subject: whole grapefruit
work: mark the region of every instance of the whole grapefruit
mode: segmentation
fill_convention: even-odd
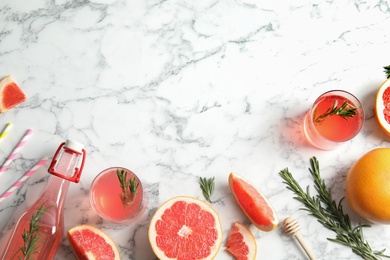
[[[346,195],[348,202],[353,210],[358,214],[364,218],[375,223],[390,224],[390,148],[376,148],[363,155],[349,170],[346,181]]]

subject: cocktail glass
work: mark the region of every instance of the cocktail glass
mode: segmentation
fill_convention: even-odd
[[[117,224],[129,224],[134,222],[142,216],[146,208],[146,197],[144,193],[142,184],[137,175],[136,175],[131,171],[122,167],[113,167],[104,170],[96,176],[91,185],[89,196],[91,205],[92,207],[102,218]],[[129,189],[122,189],[117,173],[117,171],[127,172],[126,181],[128,184],[129,179],[136,180],[137,192],[132,194],[130,193]]]
[[[319,96],[307,113],[304,118],[303,125],[303,133],[310,144],[319,149],[326,150],[331,150],[336,148],[341,144],[351,139],[357,135],[361,129],[364,121],[364,110],[359,100],[349,92],[341,90],[331,90]]]

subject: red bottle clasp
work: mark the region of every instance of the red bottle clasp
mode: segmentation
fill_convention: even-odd
[[[86,152],[82,144],[68,139],[66,142],[61,143],[54,155],[48,170],[49,173],[66,180],[78,183],[80,179],[84,166],[86,156]]]

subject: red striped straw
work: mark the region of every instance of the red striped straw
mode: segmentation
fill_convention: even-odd
[[[28,130],[27,130],[23,137],[19,142],[7,159],[3,164],[0,169],[0,176],[2,175],[12,161],[18,154],[19,152],[25,144],[30,136],[31,136],[33,131],[30,129]]]
[[[45,164],[48,159],[47,157],[43,157],[35,166],[26,173],[10,188],[0,197],[0,203],[1,203],[17,189],[33,174],[44,164]]]

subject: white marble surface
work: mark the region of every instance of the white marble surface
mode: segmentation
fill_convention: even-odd
[[[250,224],[235,203],[227,185],[227,177],[231,171],[241,174],[251,181],[270,199],[281,221],[288,216],[296,217],[301,224],[301,233],[319,259],[359,259],[349,248],[330,242],[325,238],[334,236],[305,211],[299,210],[302,206],[286,188],[277,172],[287,166],[304,187],[310,183],[308,168],[310,156],[319,158],[322,174],[336,199],[343,198],[346,173],[355,160],[373,147],[388,147],[389,137],[382,133],[375,120],[373,108],[375,92],[384,80],[383,66],[389,65],[390,29],[390,4],[385,1],[315,1],[301,0],[288,2],[243,0],[230,1],[80,0],[3,0],[0,4],[0,77],[11,74],[29,97],[28,101],[0,116],[0,128],[10,121],[14,124],[12,131],[0,144],[0,161],[4,160],[27,129],[32,127],[34,134],[0,180],[0,192],[4,191],[44,155],[52,156],[59,143],[69,137],[84,143],[88,154],[85,169],[79,184],[71,184],[65,205],[65,229],[85,222],[96,225],[109,233],[118,245],[123,259],[155,259],[147,238],[148,223],[156,208],[172,196],[185,195],[203,198],[197,182],[198,177],[216,177],[216,189],[212,206],[220,213],[225,239],[234,220]],[[319,94],[331,89],[343,89],[354,93],[363,103],[366,114],[365,124],[357,137],[334,151],[321,151],[308,146],[301,134],[300,126],[304,113]],[[91,209],[87,197],[91,181],[98,172],[110,166],[124,166],[138,174],[146,187],[149,197],[147,213],[137,224],[119,228],[101,220]],[[46,170],[41,170],[18,191],[0,205],[0,247],[4,246],[12,222],[11,217],[19,214],[38,197],[47,180]],[[284,236],[280,227],[267,234],[252,227],[258,246],[258,259],[305,259],[305,255],[291,238]],[[390,226],[374,225],[365,230],[366,238],[375,249],[389,248]],[[74,259],[65,236],[55,259]],[[351,211],[345,201],[344,206],[354,224],[364,221]],[[221,247],[216,259],[232,259]]]

